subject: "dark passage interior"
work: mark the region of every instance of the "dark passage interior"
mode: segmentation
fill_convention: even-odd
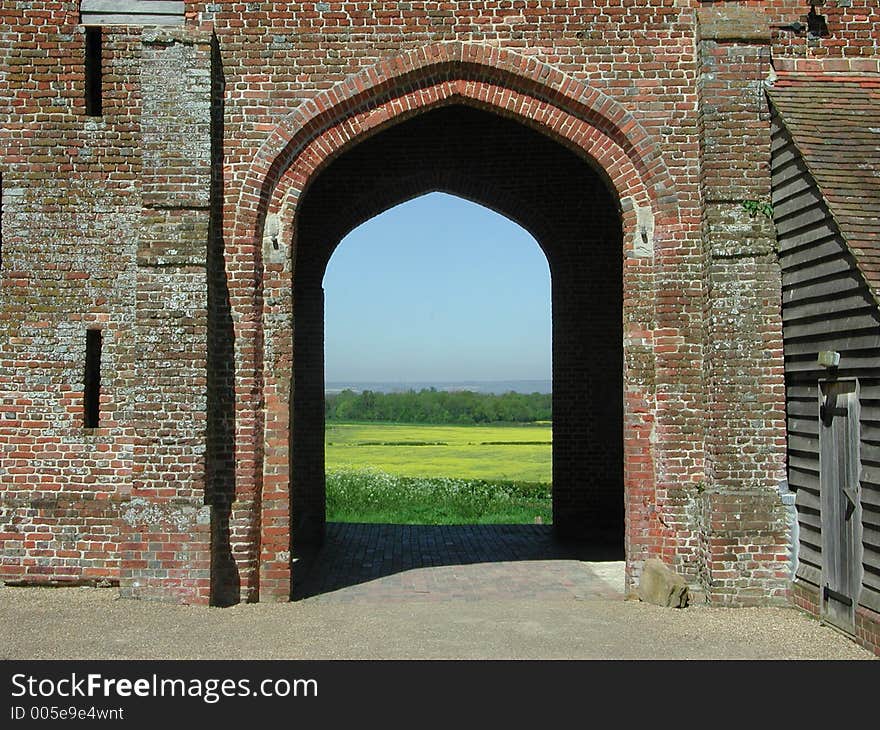
[[[355,227],[391,207],[429,192],[444,192],[476,202],[511,219],[533,234],[548,257],[552,282],[553,388],[553,518],[556,537],[585,539],[594,544],[624,544],[622,330],[622,237],[618,201],[600,174],[588,161],[549,137],[514,120],[469,106],[451,105],[428,111],[374,135],[335,158],[315,179],[299,205],[294,243],[293,310],[294,355],[291,422],[291,533],[294,549],[322,542],[325,534],[324,447],[324,310],[322,284],[325,268],[337,244]]]

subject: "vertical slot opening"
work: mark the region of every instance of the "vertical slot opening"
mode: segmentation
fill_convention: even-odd
[[[100,330],[87,330],[86,337],[86,353],[84,395],[84,427],[93,429],[99,425],[100,409],[99,403],[100,393],[100,375],[102,340],[102,334]]]
[[[90,116],[102,116],[102,31],[100,27],[86,27],[85,32],[85,100],[86,114]]]

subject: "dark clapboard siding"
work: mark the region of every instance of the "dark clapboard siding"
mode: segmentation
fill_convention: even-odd
[[[184,24],[185,10],[183,0],[82,0],[80,6],[80,22],[84,25],[179,25]]]
[[[787,395],[788,467],[790,486],[796,493],[799,528],[798,577],[818,586],[822,568],[819,480],[819,440],[818,381],[828,375],[816,362],[820,350],[834,350],[841,353],[839,378],[858,378],[860,389],[860,440],[863,568],[862,588],[859,603],[880,611],[880,333],[878,308],[822,197],[790,135],[774,113],[772,132],[772,198],[783,277],[783,313]]]

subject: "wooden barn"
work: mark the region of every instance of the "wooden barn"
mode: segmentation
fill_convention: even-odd
[[[796,492],[798,549],[794,595],[796,602],[847,632],[876,643],[880,597],[880,311],[880,80],[875,76],[781,74],[769,90],[772,115],[772,199],[783,277],[782,301],[788,421],[788,469],[790,488]]]

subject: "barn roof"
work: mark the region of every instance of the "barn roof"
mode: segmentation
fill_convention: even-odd
[[[880,76],[853,76],[781,74],[768,91],[771,101],[815,181],[837,225],[875,297],[880,301]]]

